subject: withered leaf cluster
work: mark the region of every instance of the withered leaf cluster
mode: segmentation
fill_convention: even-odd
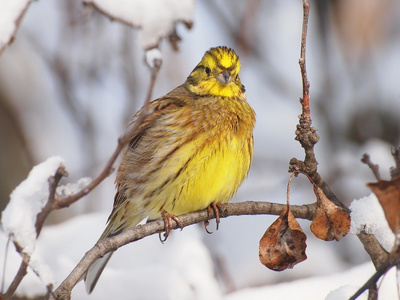
[[[306,236],[302,229],[290,210],[289,201],[286,207],[275,222],[270,225],[261,239],[259,249],[259,256],[260,262],[270,269],[277,271],[282,271],[288,268],[292,268],[298,263],[303,261],[307,258],[306,253]],[[315,193],[317,200],[317,211],[312,221],[310,228],[312,233],[318,238],[326,241],[339,240],[349,232],[350,228],[350,216],[348,212],[342,208],[331,202],[320,188],[313,184]]]

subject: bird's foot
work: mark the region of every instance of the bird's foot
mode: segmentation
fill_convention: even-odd
[[[173,228],[173,225],[172,220],[174,220],[179,228],[183,229],[183,226],[179,218],[174,215],[170,214],[164,210],[164,211],[161,212],[161,215],[164,221],[165,227],[164,237],[162,239],[161,234],[160,232],[159,236],[160,240],[163,244],[166,241],[170,233]]]
[[[207,211],[209,218],[211,214],[211,210],[213,210],[215,216],[216,222],[216,230],[220,229],[219,228],[220,218],[220,212],[219,214],[220,208],[220,206],[221,205],[212,203],[207,207]],[[208,230],[207,226],[209,225],[209,220],[208,220],[204,222],[206,232],[210,234],[212,233],[212,232]]]

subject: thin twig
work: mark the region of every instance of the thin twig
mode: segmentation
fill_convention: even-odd
[[[12,297],[15,292],[15,291],[24,277],[27,273],[27,270],[28,264],[26,264],[24,260],[23,260],[16,275],[13,280],[13,281],[10,285],[6,293],[3,295],[4,299],[12,299]]]
[[[303,96],[300,100],[302,107],[302,113],[299,118],[299,123],[296,129],[296,135],[295,139],[299,141],[305,152],[305,158],[303,162],[295,158],[291,158],[289,165],[289,172],[294,172],[306,174],[324,193],[330,201],[341,207],[347,211],[350,211],[346,206],[342,204],[326,183],[322,178],[317,171],[318,162],[314,152],[314,145],[318,142],[319,138],[315,128],[311,126],[312,121],[310,114],[310,96],[309,89],[310,85],[307,78],[306,63],[306,42],[310,5],[308,0],[303,0],[303,21],[302,28],[301,49],[299,62],[302,80],[303,92]]]
[[[381,178],[379,170],[379,165],[375,164],[373,164],[371,160],[369,155],[368,154],[364,154],[361,160],[363,163],[368,165],[373,172],[377,180],[381,180]]]
[[[30,256],[25,253],[24,253],[22,248],[16,241],[13,242],[17,250],[20,254],[22,258],[22,261],[17,273],[7,290],[3,297],[6,299],[11,299],[17,288],[27,273],[27,269],[29,264],[30,258]]]
[[[305,151],[305,157],[304,161],[297,160],[296,158],[292,158],[290,162],[289,172],[300,172],[306,174],[319,187],[332,202],[346,210],[347,212],[351,212],[347,207],[343,205],[331,190],[326,182],[322,178],[317,171],[318,162],[314,152],[314,145],[318,142],[319,138],[314,127],[311,127],[310,106],[309,83],[307,78],[306,65],[306,41],[309,11],[309,4],[308,0],[303,0],[303,24],[301,44],[301,50],[299,62],[302,77],[303,97],[300,101],[302,106],[302,113],[300,117],[296,132],[296,140],[298,140]],[[378,271],[386,264],[381,261],[387,259],[388,255],[373,236],[362,233],[358,235],[375,266],[379,266]],[[377,168],[372,168],[377,177],[379,178],[379,173],[377,172]]]
[[[65,167],[62,163],[61,165],[56,171],[55,175],[49,178],[49,195],[48,200],[46,204],[41,211],[37,216],[35,225],[36,229],[37,237],[39,236],[45,220],[50,213],[53,209],[54,203],[56,200],[56,190],[60,181],[63,177],[67,177],[68,175],[67,170],[66,172]]]
[[[310,6],[308,0],[303,0],[303,22],[302,29],[301,46],[301,50],[299,62],[302,78],[303,96],[302,100],[302,104],[303,114],[305,118],[310,117],[309,96],[309,89],[310,85],[307,77],[306,64],[306,42],[308,27],[309,12]]]
[[[293,177],[296,177],[298,174],[295,172],[293,172],[290,177],[288,181],[287,188],[286,204],[289,206],[289,195],[291,184]]]

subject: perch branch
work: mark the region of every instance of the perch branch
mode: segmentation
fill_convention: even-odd
[[[161,218],[143,225],[139,225],[120,234],[112,237],[100,240],[93,248],[89,250],[69,275],[54,292],[55,299],[70,299],[70,295],[73,288],[80,280],[89,267],[95,260],[109,252],[117,250],[120,247],[127,244],[141,239],[147,236],[164,231],[165,225]],[[225,218],[231,216],[269,214],[276,215],[280,215],[285,208],[287,204],[282,204],[266,202],[258,202],[246,201],[248,202],[236,203],[222,204],[220,208],[220,217]],[[184,227],[211,219],[215,218],[214,211],[207,212],[207,209],[179,216],[180,221]],[[291,205],[290,207],[294,217],[312,220],[316,212],[316,203],[307,205]],[[173,229],[177,229],[178,225],[173,220]]]

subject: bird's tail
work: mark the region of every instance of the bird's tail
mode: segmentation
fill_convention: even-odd
[[[84,276],[84,279],[87,293],[91,293],[96,285],[98,280],[104,269],[106,265],[110,259],[113,252],[109,252],[95,261],[89,268]],[[118,234],[118,232],[116,232],[114,227],[115,223],[112,218],[108,224],[98,241],[111,236]]]
[[[91,265],[86,273],[85,277],[84,277],[86,289],[87,293],[91,293],[96,285],[99,278],[106,265],[111,257],[113,253],[114,252],[110,252],[98,259]]]
[[[136,226],[143,218],[142,216],[132,214],[128,217],[123,213],[128,211],[126,210],[121,210],[113,212],[110,216],[109,221],[107,226],[99,240],[116,235],[120,233],[129,228]],[[106,265],[112,256],[113,252],[109,252],[102,257],[96,260],[89,268],[86,273],[83,277],[85,282],[86,289],[89,294],[93,291],[100,276]],[[129,213],[129,205],[125,208],[127,208]]]

